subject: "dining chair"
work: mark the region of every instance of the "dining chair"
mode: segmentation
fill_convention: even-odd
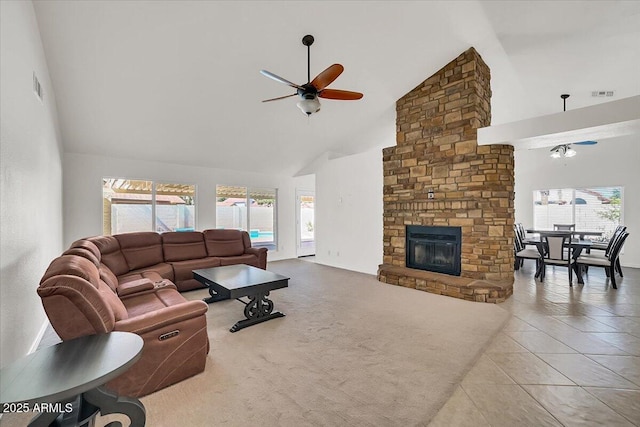
[[[626,231],[627,227],[620,225],[616,227],[616,228],[610,239],[606,241],[600,242],[594,242],[591,247],[591,249],[599,250],[603,250],[607,255],[610,251],[613,243],[616,237],[622,232]]]
[[[576,260],[576,268],[581,268],[585,266],[603,267],[608,278],[609,276],[613,288],[617,290],[615,275],[617,271],[621,277],[623,277],[621,268],[619,262],[619,254],[629,234],[627,231],[620,233],[612,244],[612,248],[608,255],[592,254],[587,254],[579,256]]]
[[[553,224],[553,227],[554,231],[575,231],[575,224]]]
[[[573,274],[573,270],[575,261],[572,256],[571,240],[571,236],[564,233],[560,234],[546,233],[541,236],[543,240],[544,244],[542,247],[544,251],[542,259],[541,276],[541,281],[543,281],[546,273],[546,265],[567,267],[570,286],[572,286]]]
[[[527,237],[525,228],[522,223],[516,223],[516,226],[521,237],[521,239],[525,247],[528,245],[535,245],[537,239],[535,238],[529,238]]]
[[[523,249],[523,244],[522,239],[518,225],[518,223],[514,223],[514,270],[518,270],[523,264],[523,259],[518,257],[517,254],[519,251]]]
[[[515,255],[514,270],[518,270],[522,266],[525,259],[532,259],[536,261],[536,272],[534,276],[536,278],[540,276],[541,268],[541,261],[542,255],[537,248],[527,248],[520,234],[516,230],[514,241],[514,247]]]
[[[592,250],[604,251],[604,256],[608,256],[610,253],[617,238],[619,238],[622,233],[626,231],[627,227],[620,225],[616,227],[616,228],[612,236],[608,241],[602,242],[594,242],[591,247]],[[622,278],[623,276],[622,270],[621,268],[619,258],[616,262],[616,269]]]
[[[593,258],[608,259],[616,244],[622,237],[627,228],[623,226],[619,226],[613,234],[603,253],[587,251],[587,255],[593,255]],[[615,270],[620,274],[620,278],[625,276],[622,272],[622,268],[620,265],[620,257],[618,256],[615,262]],[[583,266],[584,270],[588,271],[589,266]],[[609,277],[609,271],[606,269],[607,277]]]

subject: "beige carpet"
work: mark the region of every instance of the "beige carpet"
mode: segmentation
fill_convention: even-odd
[[[405,426],[426,425],[444,404],[490,340],[508,318],[508,313],[497,305],[474,303],[380,283],[372,276],[320,265],[302,260],[288,260],[269,263],[268,269],[291,277],[289,287],[271,292],[276,309],[287,315],[231,334],[228,329],[243,316],[243,305],[233,299],[209,305],[208,325],[211,348],[205,372],[141,399],[147,410],[148,426],[329,426]],[[191,300],[208,296],[206,289],[183,294]]]

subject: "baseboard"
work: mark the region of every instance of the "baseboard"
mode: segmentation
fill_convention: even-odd
[[[640,265],[633,263],[629,263],[621,262],[621,266],[623,267],[632,268],[640,268]]]
[[[49,324],[48,320],[45,319],[45,320],[38,333],[27,354],[30,354],[36,351],[44,335]]]

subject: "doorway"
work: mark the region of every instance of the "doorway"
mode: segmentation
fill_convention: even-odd
[[[314,217],[315,209],[315,194],[313,191],[301,190],[296,190],[296,211],[297,257],[311,256],[315,255],[315,221]]]

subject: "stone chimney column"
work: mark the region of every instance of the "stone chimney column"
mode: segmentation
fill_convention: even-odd
[[[512,293],[514,267],[513,234],[514,216],[514,164],[513,147],[505,145],[477,146],[477,128],[490,126],[491,116],[490,70],[474,48],[470,48],[397,101],[397,146],[383,149],[384,201],[383,263],[379,268],[378,277],[381,281],[476,301],[496,302],[503,301]],[[405,268],[405,225],[457,226],[462,228],[461,277]]]

